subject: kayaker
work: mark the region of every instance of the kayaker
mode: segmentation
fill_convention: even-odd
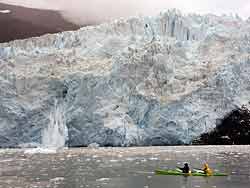
[[[205,163],[203,168],[203,172],[208,175],[212,175],[212,171],[209,167],[207,163]]]
[[[181,170],[182,170],[183,173],[190,173],[191,172],[189,167],[188,163],[185,163],[183,168],[178,168]]]

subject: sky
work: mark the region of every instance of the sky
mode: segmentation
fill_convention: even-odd
[[[132,16],[139,15],[153,15],[160,12],[162,9],[176,8],[180,10],[184,13],[189,13],[191,12],[203,14],[207,13],[211,13],[219,15],[224,14],[236,13],[242,17],[242,18],[246,18],[250,17],[250,0],[0,0],[0,3],[3,3],[33,8],[46,9],[56,10],[60,11],[65,18],[75,23],[79,23],[83,24],[88,23],[98,23],[112,19],[116,18]]]

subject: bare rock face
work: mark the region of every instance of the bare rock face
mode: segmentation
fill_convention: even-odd
[[[233,144],[240,145],[249,145],[250,139],[250,114],[249,105],[247,106],[245,105],[240,108],[235,110],[228,114],[225,118],[221,120],[214,130],[208,133],[205,133],[201,135],[197,138],[193,140],[192,144],[201,145],[235,145]]]
[[[250,101],[250,34],[250,23],[237,18],[208,15],[204,16],[192,15],[183,16],[178,12],[174,10],[159,14],[157,17],[137,17],[126,20],[120,20],[93,27],[86,27],[74,32],[65,32],[57,34],[0,44],[0,147],[15,147],[27,143],[41,143],[41,133],[50,122],[49,115],[54,107],[55,100],[64,105],[68,135],[67,145],[72,146],[87,146],[93,142],[103,146],[158,145],[177,144],[188,144],[194,138],[214,128],[217,120],[222,118],[232,110]]]

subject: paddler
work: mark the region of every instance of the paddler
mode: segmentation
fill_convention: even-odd
[[[209,167],[207,163],[205,163],[202,170],[203,170],[203,172],[207,175],[212,175],[212,171]]]
[[[183,171],[181,172],[183,173],[191,173],[190,167],[189,167],[188,163],[185,163],[183,168],[178,168]]]

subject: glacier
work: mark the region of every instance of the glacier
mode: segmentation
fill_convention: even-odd
[[[250,101],[250,22],[237,17],[229,16],[202,15],[193,14],[183,15],[179,10],[168,10],[154,17],[132,17],[128,19],[121,19],[95,26],[84,27],[76,31],[69,31],[0,44],[0,147],[19,147],[25,144],[43,142],[43,133],[50,123],[55,100],[64,107],[63,117],[68,131],[66,145],[71,147],[86,146],[95,143],[101,146],[138,146],[184,144],[188,144],[196,137],[215,128],[216,124],[227,114],[238,107]]]

